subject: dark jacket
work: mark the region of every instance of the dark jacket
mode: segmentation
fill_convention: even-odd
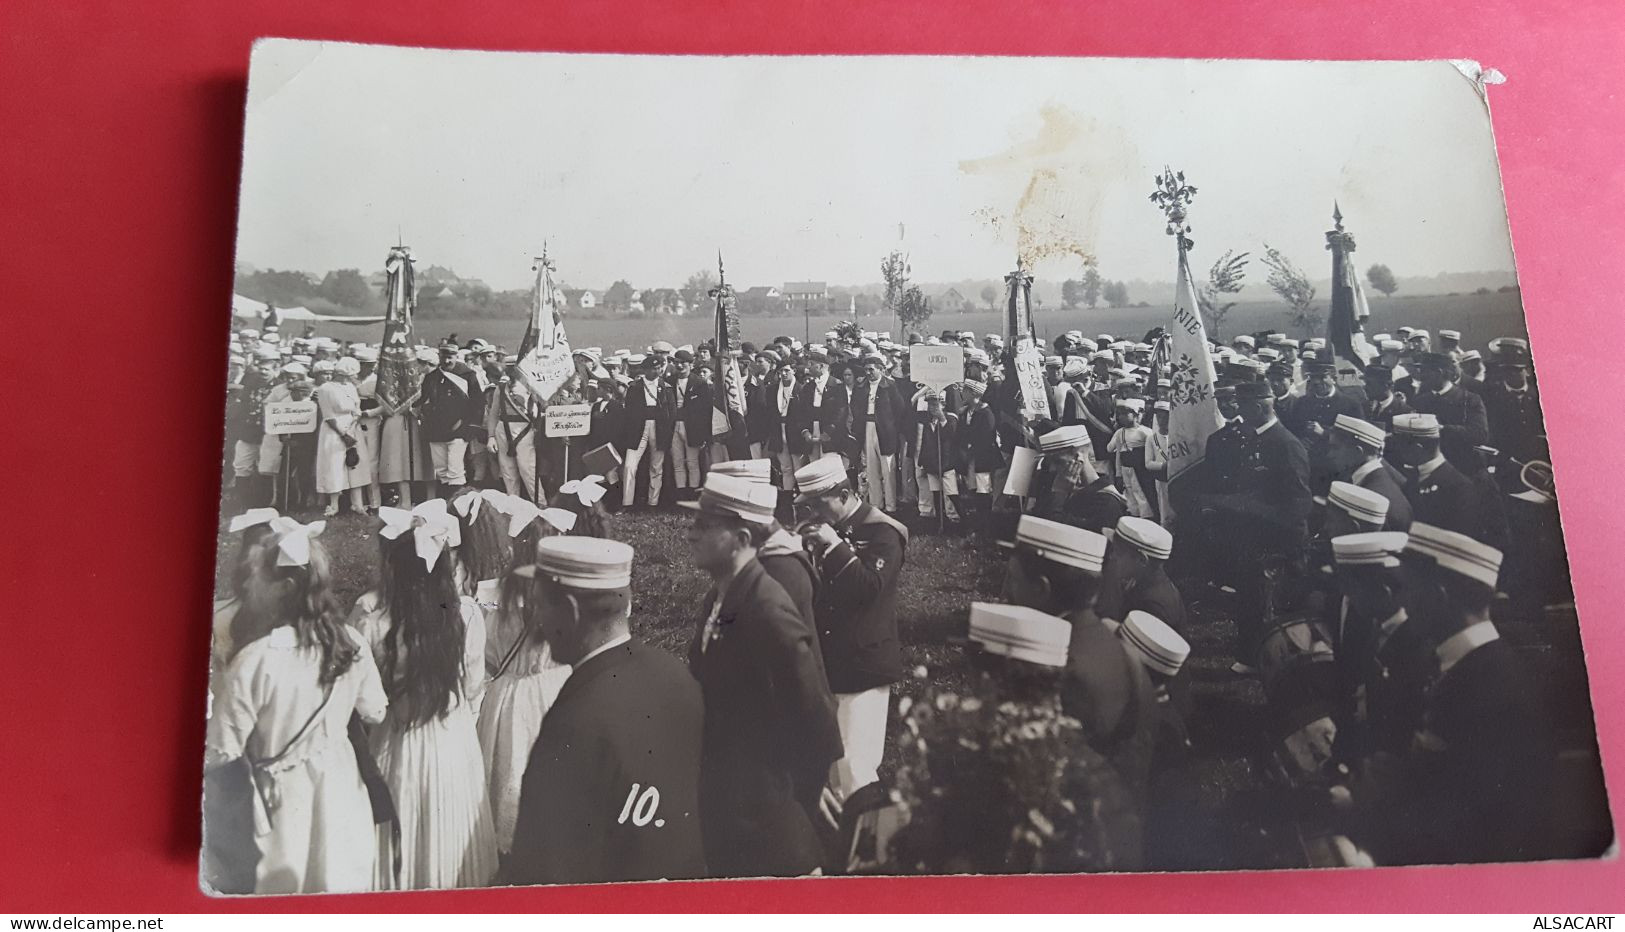
[[[685,428],[686,440],[689,447],[700,447],[710,442],[713,432],[712,411],[714,385],[703,383],[691,374],[687,380],[686,389],[678,402],[680,416]],[[676,398],[677,381],[670,378],[674,398]]]
[[[662,379],[655,380],[657,398],[655,406],[649,406],[645,386],[647,381],[640,377],[635,379],[627,386],[622,417],[622,434],[620,439],[623,450],[631,450],[637,447],[647,421],[654,420],[656,427],[655,443],[661,451],[669,448],[677,417],[677,402],[673,385]]]
[[[1101,617],[1122,622],[1130,611],[1143,611],[1157,618],[1181,635],[1185,635],[1186,615],[1185,607],[1181,594],[1160,566],[1152,574],[1148,581],[1139,583],[1129,580],[1103,578],[1095,611]]]
[[[1534,459],[1546,459],[1548,455],[1545,439],[1545,430],[1538,389],[1531,383],[1524,391],[1515,392],[1498,383],[1482,388],[1480,396],[1485,408],[1489,434],[1489,444],[1499,450],[1500,456],[1497,466],[1497,477],[1505,489],[1523,492],[1523,485],[1515,483],[1522,464]]]
[[[963,440],[963,461],[968,472],[991,473],[1003,468],[1005,464],[1004,455],[1000,447],[997,429],[997,417],[990,407],[984,405],[968,409],[965,428],[961,433]]]
[[[1484,402],[1479,396],[1464,390],[1458,385],[1454,385],[1442,395],[1421,390],[1409,400],[1416,413],[1434,413],[1441,426],[1441,449],[1449,461],[1465,474],[1471,475],[1481,472],[1483,468],[1481,457],[1476,451],[1476,446],[1488,443],[1489,437],[1488,423]]]
[[[822,584],[815,600],[815,615],[831,690],[840,693],[856,693],[897,681],[903,673],[896,612],[898,578],[905,560],[908,533],[905,527],[863,502],[843,525],[835,528],[844,539],[824,553],[819,561]]]
[[[1273,552],[1289,552],[1301,547],[1307,533],[1307,520],[1312,504],[1307,451],[1301,442],[1278,421],[1261,434],[1244,425],[1240,430],[1241,454],[1234,492],[1216,497],[1211,501],[1215,507],[1245,522],[1249,530],[1259,535],[1255,543]]]
[[[803,456],[811,452],[812,444],[801,436],[816,424],[824,438],[823,448],[825,453],[846,451],[851,445],[851,417],[846,386],[831,373],[819,403],[814,405],[815,381],[810,377],[798,383],[792,402],[792,412],[787,426],[791,453]]]
[[[678,659],[635,640],[591,658],[572,672],[545,718],[524,775],[512,852],[504,868],[504,880],[516,884],[601,882],[705,877],[699,802],[704,714],[700,689]],[[650,817],[640,826],[634,816],[621,817],[631,798],[634,808],[649,790],[658,803],[644,809]]]
[[[1400,414],[1413,413],[1413,410],[1407,402],[1396,395],[1391,395],[1385,402],[1381,402],[1368,400],[1363,407],[1362,418],[1383,427],[1385,431],[1391,431],[1393,416]]]
[[[1434,469],[1425,479],[1419,478],[1409,489],[1414,521],[1465,534],[1479,540],[1486,540],[1489,529],[1488,516],[1481,511],[1481,497],[1476,484],[1447,460]]]
[[[1555,757],[1538,693],[1513,648],[1504,640],[1494,640],[1471,651],[1437,681],[1428,693],[1418,747],[1406,758],[1406,782],[1394,795],[1384,831],[1370,849],[1382,864],[1450,863],[1529,860],[1547,857]]]
[[[449,371],[438,368],[425,375],[420,388],[421,396],[418,406],[421,413],[421,425],[426,439],[433,443],[442,443],[460,439],[480,439],[484,432],[485,398],[473,368],[458,363]]]
[[[1061,691],[1063,710],[1080,721],[1088,744],[1111,762],[1137,804],[1145,803],[1155,739],[1156,705],[1153,687],[1143,666],[1124,649],[1123,642],[1090,610],[1085,609],[1065,615],[1072,625],[1066,670]]]
[[[872,419],[876,426],[880,453],[884,456],[896,455],[906,444],[904,436],[913,426],[912,412],[908,410],[907,401],[895,380],[883,377],[878,386],[865,382],[858,385],[851,400],[852,435],[856,450],[861,451],[866,443],[867,427]],[[869,414],[869,403],[871,391],[875,394],[874,413]]]
[[[775,454],[794,450],[799,442],[799,429],[792,430],[800,386],[793,385],[786,411],[780,411],[778,405],[780,385],[776,379],[764,383],[758,392],[758,399],[749,403],[753,406],[747,412],[747,419],[757,425],[752,429],[751,440],[764,443],[765,452]],[[761,438],[757,441],[758,431]]]
[[[829,766],[843,754],[833,698],[818,668],[813,637],[787,593],[754,559],[728,585],[721,602],[717,632],[702,650],[704,628],[717,592],[706,598],[689,652],[690,667],[705,696],[706,712],[700,801],[707,862],[714,876],[802,876],[819,866],[822,850],[806,803],[827,776]]]
[[[771,406],[772,397],[768,390],[777,388],[777,380],[771,378],[759,381],[753,376],[746,376],[744,390],[746,401],[745,423],[749,442],[766,444],[773,429],[777,416]]]
[[[944,422],[940,425],[929,422],[929,412],[921,412],[919,448],[916,455],[919,469],[928,475],[940,477],[945,472],[953,472],[959,469],[962,461],[959,443],[958,418],[951,414],[945,414]]]
[[[1389,502],[1387,514],[1383,529],[1390,531],[1408,531],[1413,519],[1412,506],[1404,491],[1405,477],[1386,461],[1379,461],[1378,468],[1361,477],[1358,486],[1382,495]],[[1351,469],[1349,476],[1354,475]]]

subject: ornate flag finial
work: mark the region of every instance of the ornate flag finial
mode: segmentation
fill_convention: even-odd
[[[1189,206],[1198,190],[1193,186],[1186,184],[1183,172],[1176,172],[1165,165],[1164,171],[1155,178],[1156,187],[1149,199],[1161,209],[1167,221],[1166,233],[1175,237],[1180,251],[1188,251],[1194,243],[1187,235],[1192,230],[1186,222]]]
[[[1346,254],[1355,251],[1355,243],[1353,235],[1345,230],[1343,224],[1343,217],[1338,204],[1334,199],[1334,229],[1326,232],[1327,249],[1334,249]]]
[[[548,272],[556,272],[556,266],[549,257],[548,252],[547,241],[544,240],[543,248],[540,255],[533,258],[533,271],[541,271],[545,269]]]

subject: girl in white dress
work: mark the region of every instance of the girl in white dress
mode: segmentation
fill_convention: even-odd
[[[500,604],[492,616],[486,651],[486,665],[491,677],[479,714],[478,731],[489,787],[499,853],[505,857],[512,848],[523,776],[544,718],[572,669],[553,660],[548,645],[525,625],[523,595],[529,580],[508,573],[502,582]],[[534,563],[536,544],[540,539],[566,533],[576,525],[576,515],[558,508],[540,509],[529,500],[517,499],[507,530],[514,539],[514,566]]]
[[[372,810],[347,730],[352,712],[373,723],[383,719],[388,703],[368,643],[342,621],[329,595],[328,555],[311,538],[322,530],[322,521],[306,526],[285,517],[272,522],[277,536],[261,548],[243,586],[240,612],[261,619],[268,633],[240,647],[225,668],[209,720],[208,759],[216,767],[246,757],[252,773],[254,836],[260,858],[254,872],[253,892],[282,894],[368,890],[373,885],[376,849]]]
[[[316,492],[327,497],[325,515],[330,517],[338,514],[340,494],[349,489],[351,510],[358,513],[366,511],[365,491],[372,483],[372,464],[364,449],[360,427],[360,399],[353,380],[359,372],[359,361],[346,357],[331,365],[333,377],[320,385],[315,394],[320,420],[316,451]],[[330,365],[325,361],[318,366]]]
[[[1151,501],[1156,494],[1146,473],[1146,447],[1152,431],[1139,422],[1144,403],[1141,398],[1118,399],[1116,406],[1117,429],[1108,442],[1107,451],[1111,455],[1114,474],[1122,484],[1130,515],[1154,520],[1156,516]]]
[[[1158,519],[1165,528],[1172,529],[1172,515],[1169,503],[1167,473],[1170,441],[1169,432],[1170,404],[1167,400],[1159,400],[1154,403],[1154,428],[1149,437],[1146,450],[1146,468],[1154,477],[1158,506]]]
[[[383,521],[381,587],[359,598],[350,619],[373,647],[391,704],[388,717],[370,736],[371,746],[398,808],[400,827],[400,889],[432,889],[477,886],[491,882],[497,866],[495,841],[484,770],[475,725],[475,712],[485,679],[483,614],[471,598],[457,594],[451,549],[459,539],[457,522],[447,513],[445,500],[433,499],[409,511],[386,507],[378,511]],[[379,863],[392,864],[395,854],[386,838]],[[380,873],[380,884],[394,889],[395,879]]]

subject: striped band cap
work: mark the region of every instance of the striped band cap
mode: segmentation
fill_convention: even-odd
[[[970,608],[969,637],[989,652],[1048,667],[1062,667],[1066,665],[1072,627],[1066,620],[1026,607],[975,601]]]
[[[1191,650],[1187,641],[1164,622],[1149,613],[1137,610],[1129,612],[1118,633],[1126,649],[1150,670],[1169,676],[1177,675]]]
[[[1331,485],[1327,501],[1332,505],[1339,508],[1356,520],[1370,524],[1381,525],[1386,520],[1389,502],[1386,497],[1378,493],[1347,482],[1334,481]]]
[[[1501,551],[1461,533],[1449,531],[1427,524],[1418,522],[1412,525],[1405,551],[1433,558],[1440,568],[1452,571],[1493,588],[1497,583],[1502,556]]]

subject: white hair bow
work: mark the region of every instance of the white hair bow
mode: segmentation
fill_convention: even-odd
[[[228,526],[229,532],[236,533],[263,524],[268,524],[276,520],[280,515],[277,509],[268,507],[250,509],[244,513],[232,518]]]
[[[385,524],[380,533],[387,539],[393,540],[409,530],[413,533],[416,553],[424,562],[427,569],[431,569],[445,548],[459,546],[461,542],[459,525],[447,510],[447,503],[442,499],[432,499],[416,506],[411,511],[387,506],[379,507],[378,515]]]
[[[575,494],[583,506],[591,507],[603,498],[608,491],[602,485],[603,477],[595,474],[576,480],[571,480],[563,484],[559,490],[560,494]]]
[[[271,528],[278,536],[276,544],[278,550],[277,565],[282,567],[291,566],[309,566],[311,540],[325,529],[326,521],[316,521],[304,525],[291,517],[279,516],[269,522]]]
[[[510,537],[516,537],[536,518],[541,514],[541,509],[534,503],[527,499],[515,497],[508,512],[510,518],[508,533]]]
[[[577,520],[577,514],[562,508],[550,507],[540,511],[541,518],[562,533],[567,533],[573,529]]]
[[[453,502],[453,506],[459,514],[471,521],[476,519],[482,503],[488,503],[502,513],[507,514],[511,513],[511,501],[513,497],[502,491],[491,489],[468,489],[457,497]]]

